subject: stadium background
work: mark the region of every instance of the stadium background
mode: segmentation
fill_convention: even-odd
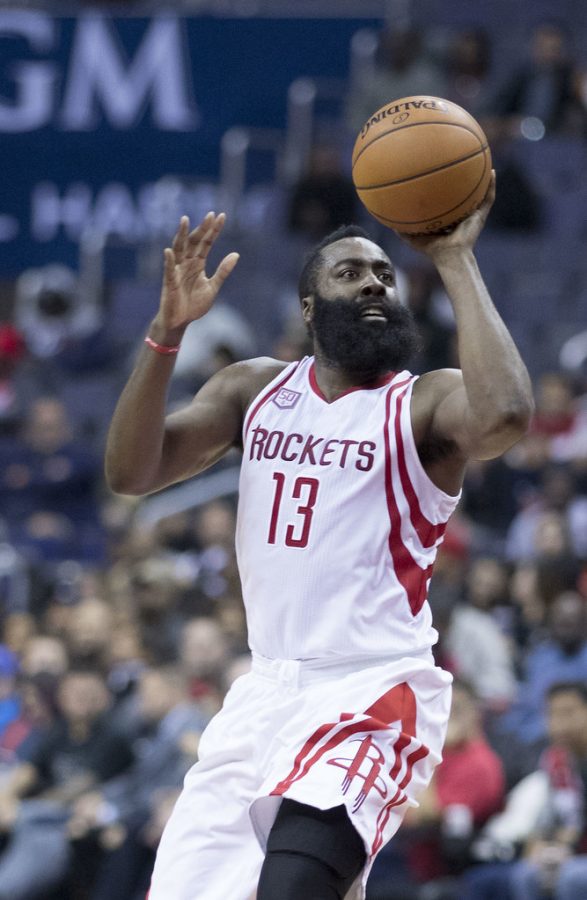
[[[25,3],[0,6],[0,125],[3,175],[0,191],[0,630],[2,790],[23,760],[36,762],[44,734],[63,713],[56,692],[65,672],[83,667],[98,673],[107,689],[105,707],[133,748],[164,720],[145,716],[140,685],[147,676],[188,680],[190,713],[204,723],[247,658],[232,539],[238,458],[232,456],[203,478],[140,503],[110,496],[104,485],[101,460],[107,423],[158,301],[162,251],[185,212],[195,221],[210,209],[227,211],[228,223],[215,259],[235,248],[242,258],[205,327],[186,338],[171,389],[171,404],[184,402],[216,368],[249,355],[295,358],[306,347],[297,312],[296,277],[306,249],[349,214],[366,226],[398,264],[403,299],[412,307],[425,333],[423,367],[457,363],[451,314],[434,274],[394,236],[354,206],[349,157],[358,125],[377,89],[405,84],[461,102],[486,125],[497,168],[499,200],[476,252],[486,282],[531,371],[539,407],[530,437],[502,462],[473,466],[440,562],[432,593],[441,633],[439,657],[472,683],[484,731],[504,770],[504,789],[511,789],[539,765],[545,743],[544,698],[548,685],[564,677],[586,680],[585,610],[587,537],[585,360],[587,356],[587,8],[579,1],[517,3],[514,23],[509,2],[478,4],[429,0],[186,0],[182,3]],[[116,819],[118,839],[101,819],[69,843],[63,870],[40,880],[33,896],[116,897],[105,873],[120,847],[136,862],[136,872],[124,857],[127,897],[140,893],[167,800],[177,785],[169,773],[133,814]],[[467,842],[467,858],[438,846],[429,871],[412,866],[409,846],[387,861],[389,879],[405,880],[400,897],[453,896],[462,871],[477,862]],[[526,109],[513,87],[531,57],[533,34],[546,20],[563,35],[566,92],[538,82]],[[575,598],[575,645],[568,653],[554,623],[569,593]],[[484,49],[479,66],[455,65],[458,39],[474,31]],[[7,813],[0,875],[17,836],[27,856],[27,831]],[[402,72],[394,71],[394,36],[407,34],[412,56]],[[35,719],[25,698],[43,682],[46,719]],[[24,795],[41,798],[55,774],[45,773]],[[69,797],[50,834],[63,833],[73,808]],[[555,647],[543,680],[533,654]],[[174,778],[192,759],[194,750],[183,747],[175,760]],[[482,631],[485,657],[471,658]],[[80,859],[92,874],[79,877]],[[535,115],[552,104],[551,117]]]

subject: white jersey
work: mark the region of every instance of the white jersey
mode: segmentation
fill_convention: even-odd
[[[316,383],[313,357],[287,366],[254,400],[245,419],[237,533],[237,549],[251,650],[265,657],[300,660],[343,657],[391,657],[412,655],[428,650],[437,639],[426,597],[434,560],[448,520],[460,497],[446,494],[432,483],[420,462],[411,427],[410,404],[415,377],[406,371],[390,374],[372,387],[351,389],[329,404]]]

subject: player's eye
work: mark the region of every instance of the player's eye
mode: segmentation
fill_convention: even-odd
[[[379,279],[388,283],[393,284],[394,282],[394,276],[392,272],[382,272],[379,277],[381,278]]]
[[[350,279],[356,277],[356,271],[352,269],[345,269],[340,272],[340,277]]]

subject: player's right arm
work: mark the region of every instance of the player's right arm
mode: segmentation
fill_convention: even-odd
[[[141,351],[134,369],[117,405],[110,427],[107,441],[105,470],[108,484],[117,493],[137,495],[148,494],[198,473],[216,461],[231,447],[239,443],[243,416],[249,401],[279,370],[279,364],[257,361],[236,364],[221,371],[208,381],[187,407],[166,417],[166,399],[175,356],[162,354],[145,345]],[[191,233],[187,216],[182,219],[172,247],[165,250],[165,269],[159,310],[149,330],[149,337],[159,345],[170,347],[178,345],[188,324],[204,316],[210,308],[221,286],[238,261],[238,254],[232,252],[221,261],[214,275],[208,279],[205,273],[206,257],[224,225],[224,215],[209,213]]]

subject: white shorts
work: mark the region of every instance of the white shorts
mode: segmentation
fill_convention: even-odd
[[[363,898],[367,877],[376,854],[397,831],[408,806],[414,806],[440,760],[450,705],[451,675],[435,666],[430,652],[419,656],[384,662],[380,660],[331,662],[254,659],[252,671],[236,680],[227,695],[222,709],[211,721],[200,740],[200,760],[188,773],[180,796],[163,835],[157,855],[149,900],[249,900],[256,887],[268,836],[283,796],[323,809],[345,804],[349,818],[364,841],[367,857],[365,868],[347,897]]]

